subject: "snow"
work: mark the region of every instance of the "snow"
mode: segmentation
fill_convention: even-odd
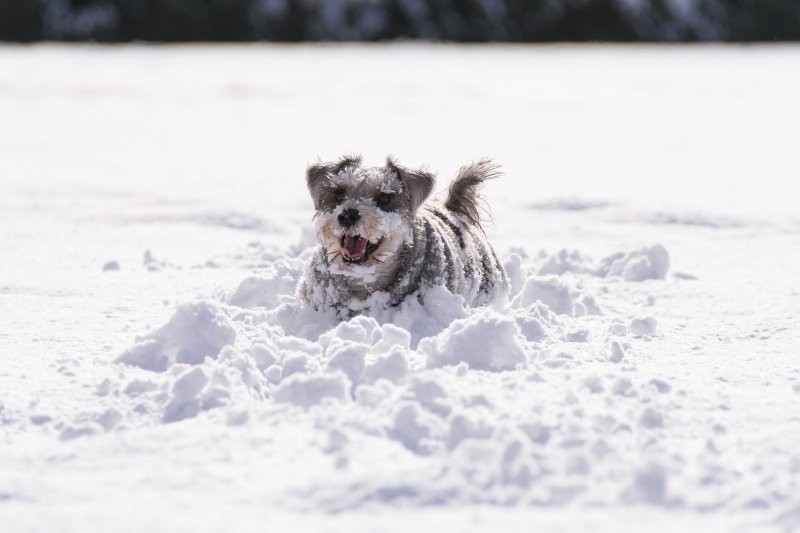
[[[428,368],[436,368],[464,363],[470,368],[493,371],[511,370],[526,360],[524,341],[520,328],[514,320],[492,311],[479,310],[467,318],[453,321],[443,332],[436,336],[423,339],[419,346],[419,351],[426,355]]]
[[[795,205],[800,79],[798,47],[479,47],[392,45],[388,46],[0,47],[0,240],[6,259],[0,268],[0,520],[4,531],[371,530],[638,530],[797,529],[800,525],[800,388],[797,267],[800,261],[800,219]],[[388,152],[440,171],[441,186],[462,163],[489,154],[504,164],[505,176],[485,188],[494,221],[485,228],[511,278],[511,297],[486,308],[466,309],[461,298],[441,289],[388,310],[342,322],[332,312],[309,310],[293,294],[313,250],[313,210],[302,171],[318,154],[329,160],[347,151],[363,151],[367,162],[380,163]]]
[[[603,276],[619,276],[628,281],[644,281],[650,279],[665,279],[669,268],[669,255],[666,249],[659,243],[633,252],[614,254],[604,259],[598,273]]]
[[[325,398],[332,398],[344,402],[348,397],[349,383],[343,373],[337,373],[332,375],[322,376],[311,376],[304,374],[295,374],[282,381],[280,385],[274,389],[274,401],[289,403],[306,408],[321,404]]]
[[[211,302],[198,301],[180,304],[167,324],[155,331],[137,339],[136,343],[119,357],[118,361],[150,370],[163,372],[175,363],[200,364],[207,357],[215,358],[223,348],[234,343],[237,334],[224,314]]]

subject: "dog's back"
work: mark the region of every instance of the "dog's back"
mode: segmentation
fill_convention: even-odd
[[[451,183],[445,201],[430,200],[423,205],[418,214],[415,230],[415,245],[405,270],[409,284],[406,289],[409,293],[422,286],[444,285],[452,292],[463,296],[467,304],[473,306],[485,305],[506,292],[508,287],[507,276],[492,247],[487,240],[481,224],[481,203],[480,188],[484,182],[499,177],[498,167],[489,160],[485,159],[462,167]]]

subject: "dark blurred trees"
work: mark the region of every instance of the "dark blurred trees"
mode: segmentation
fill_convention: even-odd
[[[38,40],[44,36],[41,9],[37,2],[25,0],[21,1],[7,0],[0,0],[0,39],[23,42]]]
[[[114,0],[119,19],[116,27],[114,40],[183,41],[233,41],[246,39],[252,0]]]
[[[745,40],[759,41],[780,40],[800,40],[800,1],[728,0],[729,8],[725,24],[732,34],[746,36]]]
[[[50,40],[145,41],[235,41],[258,40],[285,41],[323,40],[344,41],[402,39],[423,39],[465,42],[503,41],[519,42],[566,41],[683,41],[727,40],[740,41],[800,40],[800,0],[528,0],[0,0],[0,40],[21,41]]]

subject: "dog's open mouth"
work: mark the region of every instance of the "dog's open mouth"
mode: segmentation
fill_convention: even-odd
[[[365,262],[376,249],[380,246],[382,239],[372,242],[358,235],[351,236],[347,235],[341,238],[341,245],[342,257],[345,263],[354,264],[359,264]]]

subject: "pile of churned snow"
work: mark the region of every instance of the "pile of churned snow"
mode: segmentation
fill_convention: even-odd
[[[673,487],[699,482],[697,476],[735,476],[735,465],[720,465],[712,459],[716,430],[709,427],[702,453],[710,456],[701,473],[675,466],[680,462],[664,438],[677,421],[670,415],[686,395],[663,377],[637,370],[637,358],[660,340],[657,322],[645,306],[624,313],[603,305],[608,284],[663,284],[669,269],[669,253],[659,244],[636,250],[619,252],[596,263],[576,252],[532,257],[510,254],[504,262],[513,285],[509,300],[492,308],[465,309],[462,298],[437,287],[427,291],[422,304],[414,297],[375,316],[359,316],[340,323],[333,312],[314,312],[292,295],[312,250],[262,263],[256,274],[217,297],[181,303],[166,323],[139,338],[117,360],[124,370],[101,384],[102,394],[119,399],[117,408],[88,421],[83,414],[61,431],[62,440],[101,431],[119,431],[207,416],[229,425],[246,425],[271,416],[278,432],[301,431],[320,441],[309,461],[332,461],[337,489],[315,483],[294,485],[283,495],[289,508],[320,507],[331,510],[356,509],[371,501],[423,504],[471,503],[556,505],[576,501],[594,505],[638,502],[701,507],[723,504],[725,493],[689,499]],[[382,472],[371,465],[379,453],[402,457],[409,470]],[[741,498],[758,498],[743,485]],[[125,372],[126,367],[137,367],[147,372]]]
[[[283,257],[258,260],[252,276],[212,296],[179,304],[165,323],[138,338],[115,359],[120,371],[95,384],[97,396],[112,400],[114,407],[81,413],[58,425],[62,441],[107,432],[127,432],[199,418],[215,426],[252,428],[268,423],[273,439],[261,444],[260,451],[269,463],[296,445],[297,480],[278,482],[280,507],[288,510],[357,511],[376,503],[407,506],[492,504],[536,506],[652,504],[700,511],[731,505],[744,508],[771,505],[791,496],[791,483],[766,495],[750,476],[743,476],[737,456],[724,457],[718,449],[734,429],[710,422],[687,440],[681,420],[691,393],[665,374],[639,362],[664,339],[651,308],[655,293],[668,292],[667,285],[693,283],[684,275],[670,276],[668,251],[657,244],[595,260],[574,250],[528,257],[521,249],[504,257],[512,288],[509,299],[490,308],[465,309],[462,298],[439,288],[428,289],[422,303],[414,297],[394,308],[340,322],[334,312],[316,312],[293,296],[313,247],[291,246]],[[621,306],[616,296],[632,289],[648,295],[637,305]]]

